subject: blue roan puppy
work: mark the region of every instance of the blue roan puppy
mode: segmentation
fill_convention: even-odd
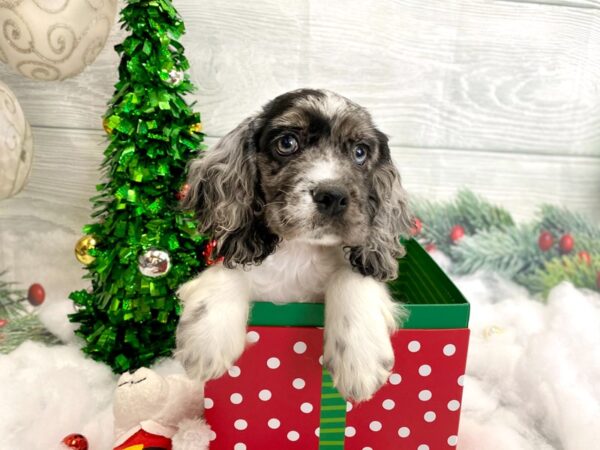
[[[303,301],[325,301],[325,336],[324,363],[331,372],[336,386],[343,396],[358,401],[368,400],[386,380],[395,360],[389,337],[405,313],[402,307],[392,301],[384,282],[397,276],[397,259],[404,253],[398,237],[409,231],[411,221],[399,174],[391,158],[386,136],[376,128],[369,113],[362,107],[330,91],[304,89],[283,94],[271,101],[258,113],[248,118],[190,165],[188,182],[190,189],[183,206],[196,211],[200,232],[218,241],[217,252],[224,260],[183,285],[179,291],[184,307],[177,333],[177,355],[191,378],[206,380],[221,376],[243,352],[250,300],[257,299],[278,302]]]

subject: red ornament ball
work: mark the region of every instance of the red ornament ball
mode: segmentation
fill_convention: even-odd
[[[176,196],[177,200],[182,201],[188,194],[190,189],[190,185],[186,183],[181,188],[177,193]]]
[[[7,325],[8,323],[9,322],[5,319],[0,319],[0,328],[1,328]]]
[[[544,252],[545,252],[551,249],[554,243],[554,238],[552,234],[548,231],[542,231],[539,236],[538,241],[538,247]]]
[[[436,250],[437,248],[435,244],[434,243],[430,243],[425,246],[425,250],[430,253]]]
[[[79,434],[70,434],[64,438],[63,437],[62,443],[66,445],[68,449],[77,450],[88,450],[88,442],[85,436]]]
[[[420,234],[422,230],[422,223],[420,219],[415,217],[413,221],[413,226],[410,231],[410,233],[412,236],[416,236]]]
[[[451,230],[450,233],[450,240],[454,243],[455,243],[463,237],[464,237],[465,233],[465,229],[460,225],[454,225]]]
[[[39,306],[44,302],[45,298],[45,291],[42,285],[38,283],[34,283],[29,287],[27,296],[29,303],[35,306]]]
[[[582,251],[578,252],[578,257],[579,261],[584,262],[587,266],[591,265],[591,258],[590,254],[586,251]]]
[[[573,250],[574,246],[574,239],[570,234],[566,234],[561,237],[561,238],[559,242],[559,247],[562,253],[567,254],[565,253],[569,253]]]

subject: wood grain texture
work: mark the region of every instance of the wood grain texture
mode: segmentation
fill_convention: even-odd
[[[221,136],[274,95],[300,86],[329,87],[369,107],[383,130],[392,136],[393,145],[456,149],[468,149],[551,154],[600,155],[600,11],[596,9],[488,0],[383,0],[368,2],[361,0],[295,0],[283,3],[276,0],[241,1],[175,0],[189,30],[184,40],[192,65],[193,78],[201,89],[194,97],[203,116],[208,135]],[[95,63],[79,76],[61,83],[38,83],[26,80],[1,66],[0,76],[16,92],[30,121],[36,126],[100,129],[100,119],[115,82],[118,59],[111,46],[122,39],[123,33],[115,27],[108,44]]]
[[[509,154],[498,152],[450,151],[446,149],[428,149],[393,147],[392,154],[401,172],[404,184],[411,194],[434,199],[451,198],[460,187],[470,187],[490,200],[506,206],[520,220],[530,219],[537,206],[542,202],[561,203],[596,220],[600,220],[600,158],[585,157]],[[14,227],[21,223],[40,228],[59,228],[79,234],[81,227],[90,220],[91,205],[88,199],[95,194],[95,186],[99,181],[98,168],[102,159],[105,139],[103,133],[92,131],[69,131],[45,128],[34,128],[34,138],[37,145],[31,181],[19,195],[0,203],[0,227]],[[207,145],[213,145],[218,139],[208,138]]]
[[[596,9],[600,8],[600,0],[499,0],[501,1],[538,4],[544,6],[551,5],[561,7],[568,7],[589,8]]]

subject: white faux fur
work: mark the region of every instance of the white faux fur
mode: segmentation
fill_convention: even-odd
[[[210,428],[202,419],[185,419],[178,424],[179,429],[172,439],[172,446],[173,450],[206,450],[209,448]]]
[[[220,265],[209,268],[193,280],[183,285],[178,293],[184,303],[184,307],[178,332],[178,346],[177,355],[186,368],[190,376],[203,380],[220,377],[242,353],[245,343],[245,328],[248,317],[249,304],[252,299],[277,302],[296,301],[325,301],[326,307],[325,361],[333,371],[336,386],[344,396],[360,401],[368,399],[386,379],[394,359],[389,337],[396,325],[395,317],[402,312],[395,307],[384,284],[354,272],[339,246],[326,246],[297,241],[288,241],[281,244],[277,251],[258,266],[253,266],[248,269],[228,269]]]

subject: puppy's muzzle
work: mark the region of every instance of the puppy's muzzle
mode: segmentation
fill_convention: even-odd
[[[348,207],[348,198],[349,198],[347,190],[338,186],[321,186],[312,191],[312,197],[317,206],[317,210],[323,215],[329,217],[334,217],[341,216]]]

